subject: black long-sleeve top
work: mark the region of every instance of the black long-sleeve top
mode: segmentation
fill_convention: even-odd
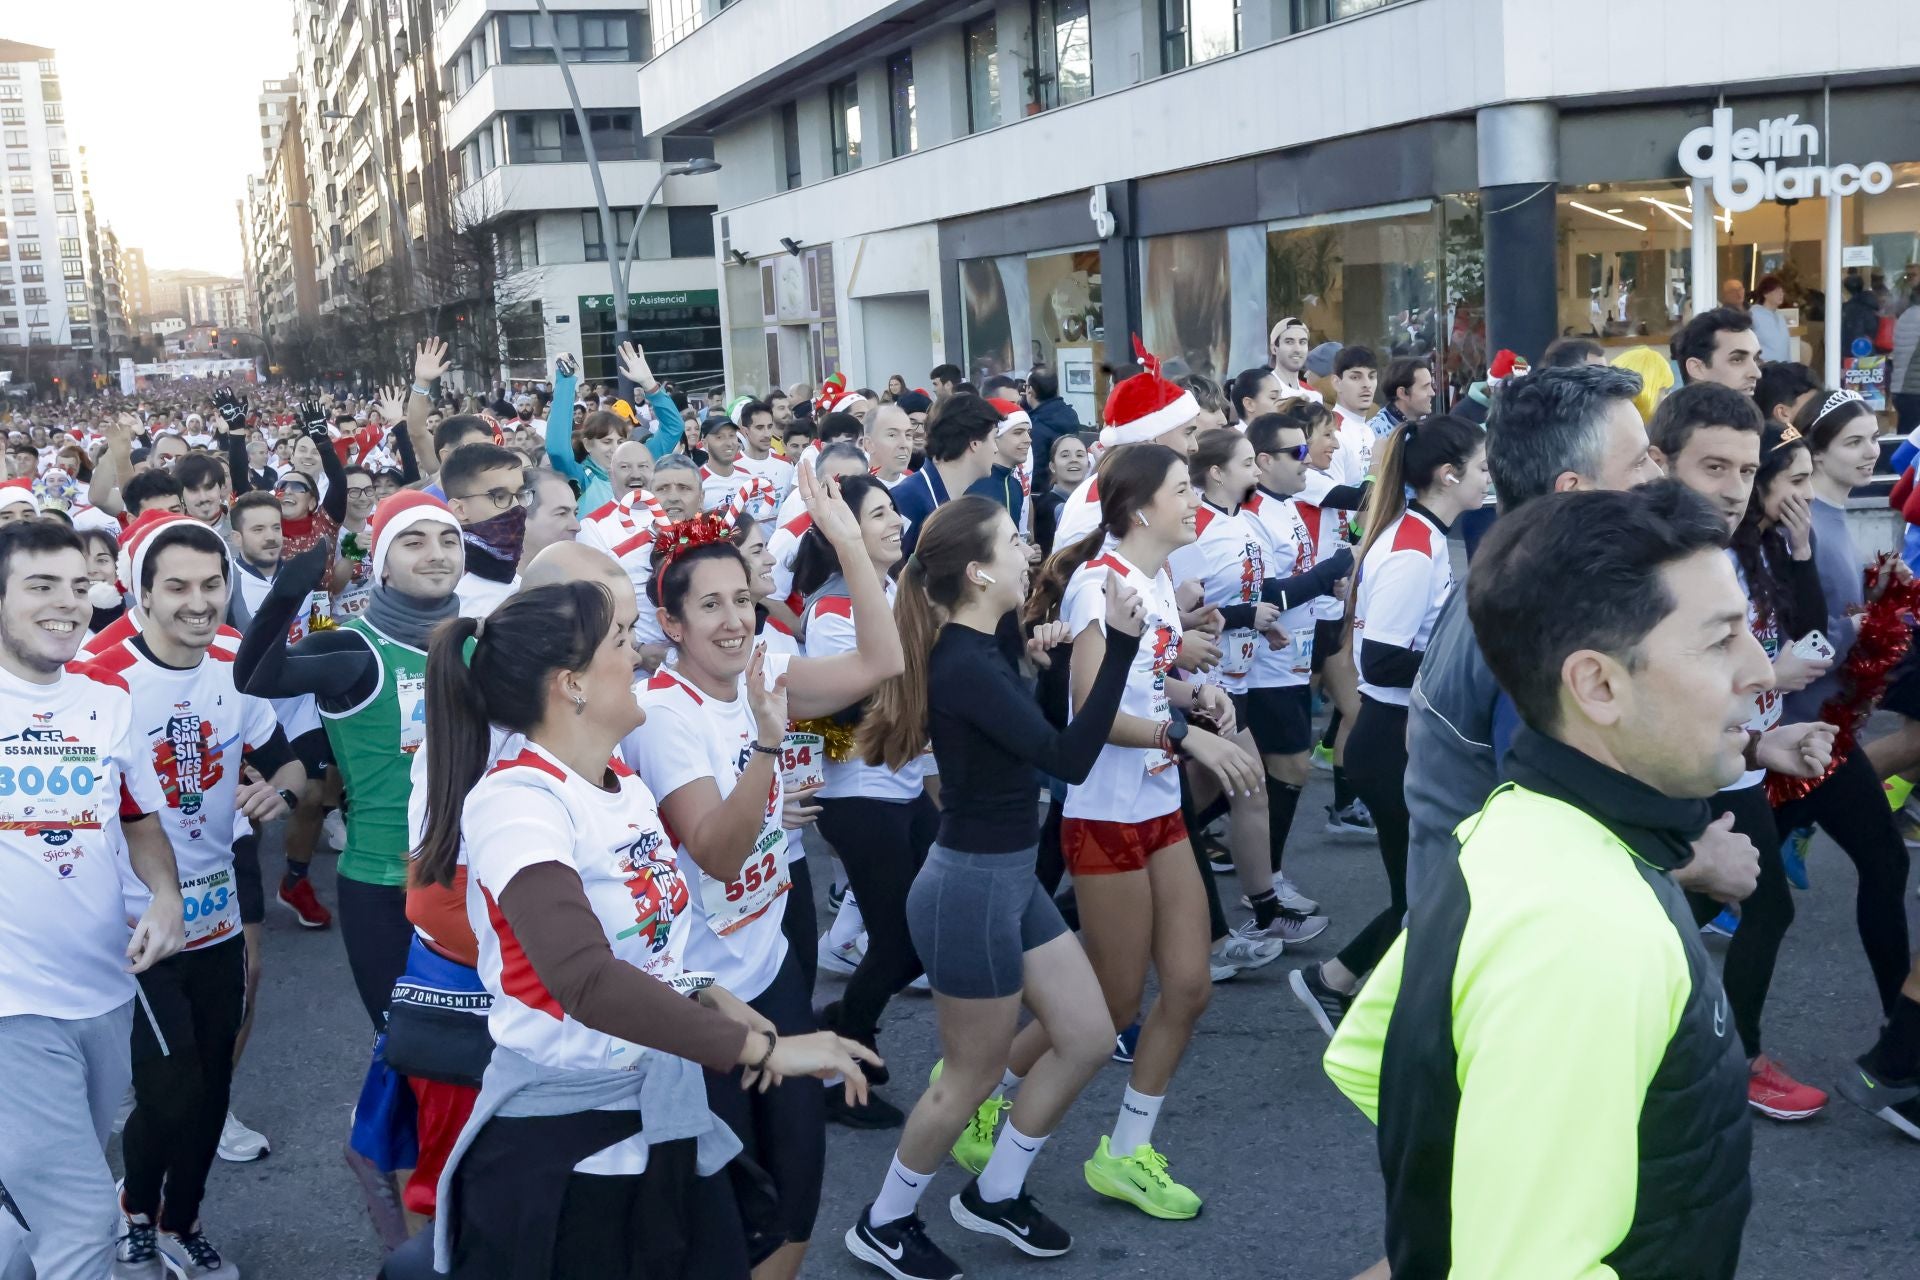
[[[1021,851],[1037,845],[1036,769],[1074,784],[1085,780],[1108,737],[1141,639],[1108,628],[1103,658],[1088,698],[1069,726],[1060,730],[1050,724],[997,638],[955,623],[943,627],[930,654],[928,674],[929,731],[941,778],[940,844],[952,850],[985,854]]]
[[[258,697],[281,698],[313,694],[322,709],[341,712],[358,705],[377,689],[380,678],[379,662],[360,633],[344,627],[310,632],[291,648],[284,642],[294,617],[319,582],[331,549],[322,545],[284,563],[247,628],[235,658],[234,680],[244,691]]]

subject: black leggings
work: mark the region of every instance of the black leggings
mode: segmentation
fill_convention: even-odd
[[[931,799],[924,793],[907,802],[859,798],[820,798],[819,830],[839,856],[861,910],[868,938],[867,950],[836,1006],[830,1007],[832,1031],[871,1045],[888,1000],[924,972],[911,941],[906,914],[906,898],[937,832],[939,814]]]
[[[1390,904],[1366,924],[1336,957],[1355,976],[1364,976],[1379,962],[1400,932],[1407,909],[1406,874],[1410,821],[1404,794],[1404,778],[1408,762],[1406,743],[1408,708],[1362,696],[1361,707],[1347,742],[1344,770],[1353,789],[1372,815],[1390,891]]]
[[[393,984],[403,974],[414,933],[406,914],[406,887],[376,885],[341,876],[336,881],[337,911],[342,937],[356,989],[377,1033],[383,1030]]]
[[[811,994],[816,983],[818,958],[816,947],[818,936],[817,912],[813,897],[809,860],[803,849],[800,830],[788,831],[788,867],[791,886],[785,897],[782,930],[790,951],[794,955],[805,990]]]
[[[1895,824],[1880,783],[1863,751],[1857,748],[1812,794],[1776,809],[1776,831],[1783,836],[1800,827],[1820,825],[1854,863],[1857,873],[1856,924],[1884,1012],[1891,1013],[1912,963],[1904,898],[1910,858]]]
[[[1741,903],[1739,925],[1728,947],[1721,978],[1745,1054],[1749,1059],[1761,1053],[1760,1022],[1783,939],[1794,918],[1794,908],[1785,872],[1773,813],[1767,802],[1764,784],[1716,794],[1712,802],[1714,819],[1728,813],[1734,814],[1733,832],[1747,837],[1757,849],[1759,874],[1755,892]],[[1704,923],[1719,914],[1722,904],[1700,893],[1687,894],[1697,923]]]

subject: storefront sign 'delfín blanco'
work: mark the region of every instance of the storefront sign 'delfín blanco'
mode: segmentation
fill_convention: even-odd
[[[1731,109],[1719,107],[1712,112],[1712,124],[1689,131],[1679,146],[1679,161],[1686,174],[1710,181],[1714,202],[1733,213],[1751,210],[1766,199],[1794,199],[1860,193],[1879,194],[1891,188],[1894,174],[1887,163],[1825,165],[1793,162],[1819,155],[1821,142],[1818,128],[1793,116],[1760,120],[1755,128],[1734,129]]]

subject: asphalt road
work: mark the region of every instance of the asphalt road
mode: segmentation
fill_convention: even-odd
[[[1071,1255],[1041,1264],[951,1224],[944,1207],[965,1176],[949,1163],[922,1204],[932,1232],[972,1275],[1038,1275],[1057,1280],[1177,1275],[1192,1266],[1211,1280],[1344,1280],[1381,1255],[1382,1202],[1371,1127],[1336,1092],[1317,1065],[1325,1041],[1286,990],[1291,957],[1218,988],[1155,1132],[1173,1174],[1206,1197],[1204,1215],[1188,1223],[1157,1223],[1087,1190],[1078,1169],[1117,1108],[1125,1068],[1109,1064],[1042,1155],[1030,1185],[1044,1206],[1077,1236]],[[341,1149],[371,1039],[367,1020],[354,995],[337,931],[306,933],[277,904],[271,908],[260,1017],[235,1085],[235,1112],[272,1139],[272,1156],[249,1166],[216,1165],[204,1214],[208,1232],[251,1280],[323,1280],[374,1275],[379,1253]],[[1740,1274],[1753,1280],[1908,1280],[1920,1272],[1920,1218],[1914,1211],[1920,1148],[1836,1097],[1825,1115],[1795,1126],[1756,1120],[1755,1195]],[[1770,1050],[1802,1078],[1826,1088],[1872,1038],[1878,1014],[1852,924],[1852,867],[1823,836],[1812,853],[1813,890],[1796,894],[1797,919],[1783,950],[1767,1019]],[[1385,899],[1385,880],[1371,843],[1324,836],[1317,821],[1296,833],[1288,870],[1333,913],[1333,928],[1299,953],[1309,959],[1330,955]],[[894,1137],[832,1130],[825,1199],[806,1277],[874,1275],[846,1254],[839,1238],[884,1174]],[[882,1034],[895,1081],[886,1094],[908,1107],[935,1054],[930,1001],[909,995],[898,999]],[[1315,773],[1298,828],[1328,800],[1327,775]],[[323,856],[314,873],[324,900],[333,902],[333,859]],[[263,858],[272,885],[280,862],[275,839]]]

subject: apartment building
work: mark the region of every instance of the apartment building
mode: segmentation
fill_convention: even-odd
[[[0,38],[0,155],[4,155],[6,188],[0,208],[0,356],[12,348],[49,348],[46,364],[29,350],[33,365],[77,374],[98,363],[110,335],[98,310],[105,302],[100,253],[82,159],[67,133],[63,95],[53,50]]]
[[[318,316],[318,281],[316,267],[316,234],[307,161],[299,119],[297,81],[290,78],[265,82],[260,100],[265,167],[261,175],[250,178],[241,213],[247,291],[258,333],[271,345],[293,324],[312,321]]]
[[[1835,375],[1851,356],[1825,337],[1824,306],[1852,272],[1866,283],[1920,274],[1920,118],[1910,109],[1920,57],[1920,7],[1836,0],[1808,40],[1805,8],[1782,0],[1748,0],[1735,24],[1688,0],[1578,5],[1519,0],[654,0],[652,59],[639,68],[640,110],[650,133],[710,132],[718,161],[716,239],[728,384],[739,390],[845,372],[856,385],[923,380],[932,364],[952,359],[976,378],[1048,362],[1085,420],[1094,417],[1135,332],[1177,368],[1221,378],[1265,360],[1269,328],[1284,315],[1304,316],[1315,336],[1432,355],[1457,390],[1502,346],[1535,356],[1556,334],[1587,334],[1612,347],[1659,344],[1726,281],[1785,275],[1803,354]]]
[[[447,103],[443,121],[457,226],[483,232],[498,269],[495,287],[509,377],[539,378],[553,356],[566,350],[581,355],[587,379],[614,378],[614,261],[631,239],[649,193],[659,192],[638,227],[636,266],[627,285],[630,321],[657,374],[693,391],[719,387],[723,373],[713,224],[719,191],[713,174],[673,176],[675,167],[713,157],[711,140],[655,128],[635,106],[635,76],[654,42],[650,8],[605,0],[552,0],[557,33],[588,121],[584,139],[534,0],[436,0],[434,46]],[[587,150],[590,142],[616,224],[611,242],[602,229]]]

